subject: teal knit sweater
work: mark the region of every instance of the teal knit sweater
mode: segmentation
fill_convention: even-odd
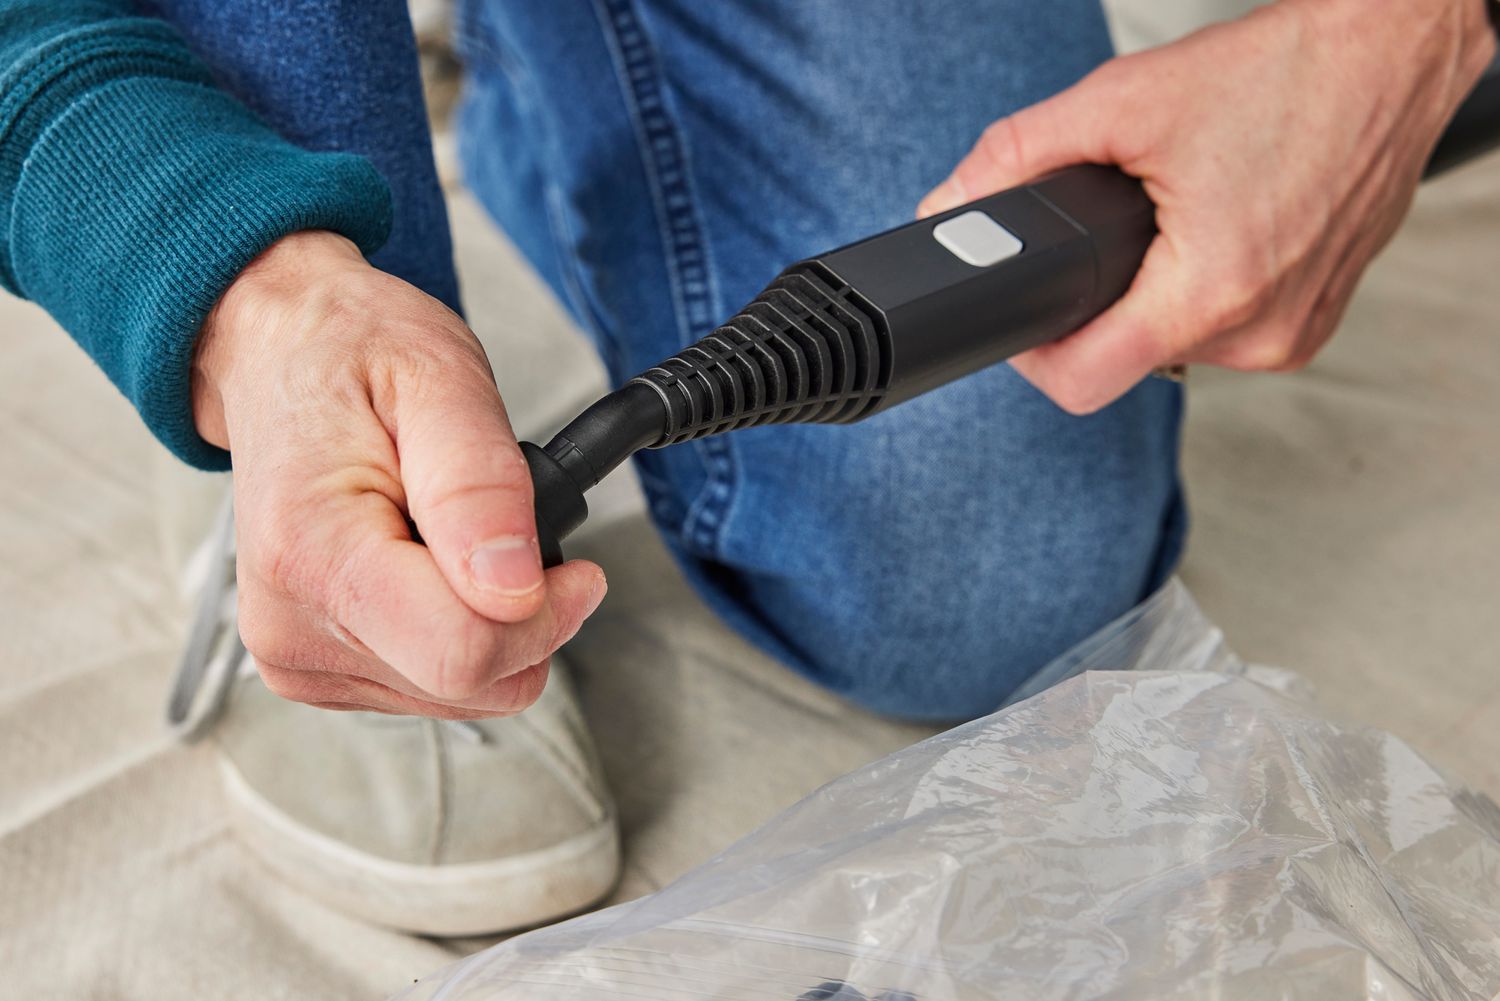
[[[385,242],[392,208],[386,183],[367,160],[349,154],[309,152],[290,144],[214,84],[208,70],[164,22],[135,16],[125,0],[0,0],[0,285],[45,307],[133,402],[155,434],[180,457],[205,468],[227,468],[229,456],[200,439],[192,422],[188,385],[195,333],[223,290],[254,256],[284,234],[305,229],[330,229],[348,236],[368,255]]]

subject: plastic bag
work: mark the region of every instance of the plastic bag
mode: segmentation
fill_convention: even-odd
[[[1176,582],[1047,669],[1028,700],[928,740],[833,782],[717,857],[653,896],[509,940],[426,979],[402,995],[403,1001],[578,1001],[728,999],[735,1001],[967,1001],[971,999],[1352,998],[1488,998],[1500,991],[1500,812],[1490,800],[1453,786],[1401,741],[1381,731],[1335,723],[1286,691],[1285,677],[1246,671]]]

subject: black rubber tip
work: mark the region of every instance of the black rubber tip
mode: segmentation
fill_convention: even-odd
[[[520,446],[530,469],[533,482],[535,508],[539,544],[544,567],[553,567],[565,562],[560,541],[586,521],[588,511],[583,492],[563,466],[543,449],[531,442],[521,442]]]

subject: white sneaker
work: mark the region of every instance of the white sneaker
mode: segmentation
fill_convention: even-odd
[[[617,821],[567,673],[555,656],[549,684],[538,703],[517,717],[481,722],[448,722],[364,713],[334,713],[282,700],[262,686],[238,640],[234,616],[232,514],[225,508],[196,569],[207,576],[194,629],[167,712],[173,725],[189,741],[212,729],[234,829],[276,874],[333,908],[363,919],[406,931],[441,936],[487,934],[541,924],[587,908],[609,892],[619,873]]]

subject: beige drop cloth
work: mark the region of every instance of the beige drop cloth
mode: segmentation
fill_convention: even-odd
[[[133,414],[72,343],[31,307],[0,300],[0,841],[0,999],[236,999],[381,997],[476,943],[439,944],[370,928],[330,913],[266,877],[224,828],[211,749],[174,747],[161,732],[160,707],[186,615],[162,530],[163,491],[183,488]],[[1194,374],[1185,463],[1197,522],[1184,577],[1241,653],[1302,670],[1344,714],[1389,728],[1490,794],[1500,796],[1500,677],[1494,652],[1500,565],[1500,159],[1430,188],[1400,239],[1372,273],[1339,339],[1310,372],[1288,377]],[[716,624],[685,588],[644,523],[633,486],[623,477],[593,501],[595,517],[575,551],[600,559],[612,574],[611,597],[572,649],[621,810],[628,852],[622,898],[657,887],[825,780],[912,740],[924,731],[872,720],[789,677]],[[452,204],[471,312],[498,362],[501,385],[522,433],[548,431],[600,387],[597,365],[462,194]]]

